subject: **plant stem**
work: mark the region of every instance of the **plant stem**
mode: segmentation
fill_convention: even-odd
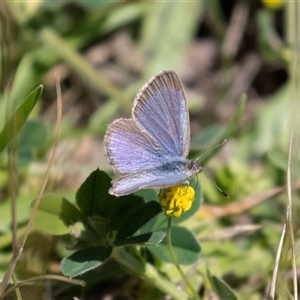
[[[191,292],[193,296],[193,299],[198,300],[200,300],[200,298],[198,294],[178,264],[177,259],[174,252],[172,247],[171,234],[171,223],[172,219],[171,215],[168,219],[167,236],[167,242],[170,255],[173,262],[176,268],[180,274],[186,285],[189,289]]]
[[[171,296],[175,300],[180,300],[187,299],[185,294],[181,291],[177,289],[174,285],[158,272],[155,267],[148,263],[145,264],[139,260],[134,256],[127,252],[124,247],[115,247],[113,251],[113,255],[114,259],[118,262],[128,271],[133,274],[137,275],[146,280],[163,292]]]
[[[21,295],[20,289],[17,287],[16,286],[15,292],[16,292],[16,296],[18,300],[22,300],[23,299]],[[12,275],[12,279],[15,286],[18,285],[16,284],[18,283],[16,278],[13,272]]]

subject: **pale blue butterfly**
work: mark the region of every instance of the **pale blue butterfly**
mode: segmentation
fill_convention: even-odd
[[[203,171],[202,166],[197,165],[195,161],[187,159],[190,143],[190,126],[188,109],[183,87],[178,75],[172,71],[162,71],[152,78],[142,88],[135,98],[132,109],[131,119],[116,119],[108,128],[104,139],[105,147],[105,152],[111,165],[120,176],[118,179],[112,181],[112,187],[109,191],[110,194],[117,196],[126,195],[142,189],[150,188],[161,189],[177,185],[181,183],[186,182],[198,173]]]

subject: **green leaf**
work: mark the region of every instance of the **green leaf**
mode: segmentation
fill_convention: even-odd
[[[143,190],[139,190],[133,194],[141,197],[147,202],[148,201],[157,200],[158,198],[158,192],[159,194],[158,190],[152,189],[141,189]]]
[[[213,289],[218,296],[220,300],[236,300],[238,299],[230,288],[224,281],[217,277],[213,275],[212,276],[208,269],[207,271],[207,275],[211,284]]]
[[[80,278],[81,280],[85,281],[87,286],[95,285],[96,284],[98,285],[99,283],[104,281],[109,282],[109,280],[114,280],[122,277],[127,274],[126,273],[123,266],[121,266],[118,262],[113,259],[109,259],[103,264],[102,264],[100,268],[97,268],[89,271],[81,275]]]
[[[153,233],[148,233],[140,235],[125,239],[126,240],[116,240],[114,243],[115,246],[119,246],[136,245],[142,245],[140,246],[147,245],[157,245],[162,241],[166,234],[165,232],[151,232]]]
[[[111,210],[109,211],[109,215],[107,215],[110,219],[111,228],[114,230],[117,230],[122,227],[124,222],[129,218],[129,216],[142,206],[144,202],[143,198],[137,196],[131,195],[127,195],[129,196],[118,197],[114,197],[114,199],[112,203],[111,204]]]
[[[20,133],[20,138],[18,148],[19,153],[18,154],[18,166],[24,167],[28,165],[32,160],[34,156],[34,152],[35,148],[42,146],[46,143],[47,135],[47,129],[44,123],[36,120],[28,120],[24,125],[24,126]]]
[[[199,258],[199,254],[201,250],[200,246],[198,242],[192,232],[183,227],[175,226],[171,230],[171,235],[172,247],[174,252],[177,259],[178,264],[183,265],[189,265],[195,262]],[[148,247],[149,251],[150,251],[158,258],[163,261],[171,263],[173,262],[170,256],[169,249],[168,249],[166,237],[163,240],[158,247]]]
[[[34,157],[33,155],[33,151],[29,149],[18,149],[18,166],[21,167],[27,167],[32,161]]]
[[[136,232],[144,225],[152,219],[161,212],[162,212],[162,209],[160,205],[155,201],[150,201],[152,202],[148,202],[143,205],[128,217],[128,218],[122,225],[116,236],[116,240],[122,240],[132,235]]]
[[[86,217],[96,216],[100,216],[110,221],[113,230],[117,230],[128,217],[132,213],[141,206],[145,202],[142,198],[132,195],[120,197],[116,197],[108,193],[108,191],[111,186],[111,178],[104,172],[98,169],[91,173],[78,190],[76,194],[76,203]]]
[[[105,172],[98,170],[93,171],[83,183],[78,190],[76,194],[76,202],[81,211],[86,217],[95,215],[99,215],[101,216],[105,215],[105,212],[109,206],[111,202],[113,202],[115,197],[108,194],[108,191],[111,186],[111,179]]]
[[[0,202],[0,236],[2,236],[7,233],[11,235],[11,203],[8,199],[4,201]],[[31,199],[28,199],[28,197],[21,196],[17,199],[16,212],[17,220],[18,224],[22,224],[21,223],[25,224],[28,220],[28,213],[24,213],[24,212],[28,212],[28,210],[32,201]],[[0,248],[4,246],[0,244]],[[9,238],[11,244],[11,237],[10,239]]]
[[[78,251],[67,257],[62,260],[61,267],[62,271],[65,276],[74,277],[82,274],[98,266],[107,259],[111,255],[112,251],[112,247],[98,246],[94,247],[85,249]]]
[[[9,141],[17,135],[24,124],[35,105],[41,94],[43,89],[42,85],[40,85],[33,91],[30,94],[24,101],[16,110],[8,120],[4,126],[0,133],[0,152],[5,148]]]
[[[110,226],[106,220],[98,216],[94,216],[87,218],[83,219],[82,222],[77,222],[70,227],[70,234],[77,240],[68,248],[74,250],[78,250],[89,247],[100,246],[106,245],[110,244],[110,238],[112,234]]]
[[[81,220],[82,216],[78,209],[75,206],[65,199],[55,195],[45,195],[41,200],[40,204],[38,208],[34,223],[35,228],[54,235],[61,235],[69,233],[71,225],[72,225]],[[31,205],[33,208],[34,202]]]
[[[36,120],[28,120],[24,125],[23,129],[20,133],[19,148],[24,149],[31,149],[35,147],[39,147],[45,144],[47,140],[47,129],[44,123],[40,121]]]

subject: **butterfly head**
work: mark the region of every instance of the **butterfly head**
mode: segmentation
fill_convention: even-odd
[[[202,172],[203,171],[203,167],[197,164],[196,161],[190,160],[188,163],[187,168],[195,175]]]

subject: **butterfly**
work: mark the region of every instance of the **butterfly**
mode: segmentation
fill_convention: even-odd
[[[186,98],[182,84],[177,74],[173,71],[162,71],[152,78],[141,89],[134,100],[130,119],[121,118],[116,120],[108,126],[104,139],[105,153],[114,170],[120,177],[112,181],[112,186],[108,193],[117,196],[127,195],[142,189],[161,189],[171,187],[188,181],[195,175],[203,171],[203,167],[198,165],[196,162],[187,158],[189,152],[190,142],[190,124]]]

